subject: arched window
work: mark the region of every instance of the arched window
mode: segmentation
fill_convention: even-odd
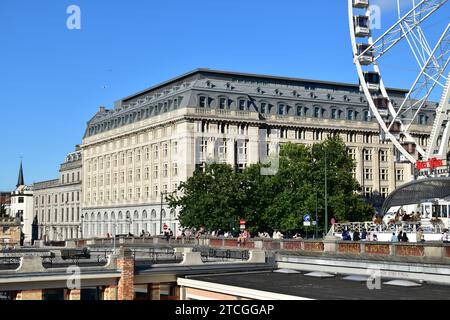
[[[208,105],[208,100],[206,96],[199,96],[198,102],[198,106],[201,108],[206,108]]]
[[[95,215],[92,211],[91,215],[91,219],[89,220],[94,221],[95,219]]]
[[[123,220],[123,213],[120,211],[118,214],[118,218],[119,222],[121,220]]]
[[[139,215],[138,211],[135,211],[134,214],[134,219],[137,220],[139,219]]]
[[[102,219],[102,217],[100,211],[97,215],[97,221],[101,221]]]
[[[148,218],[147,213],[147,212],[145,209],[142,214],[142,219],[145,220]]]
[[[419,124],[422,125],[426,125],[428,121],[428,117],[424,114],[420,114],[418,120],[419,118]]]
[[[368,122],[372,121],[371,120],[371,115],[369,110],[365,110],[363,113],[363,121]]]
[[[113,211],[111,214],[111,221],[115,221],[116,219],[115,213]]]
[[[153,209],[151,213],[151,218],[154,219],[157,217],[157,214],[155,209]]]
[[[319,107],[314,107],[314,117],[316,118],[320,118],[322,114],[321,112],[321,108]]]
[[[161,212],[161,216],[164,220],[166,217],[166,211],[163,209]]]
[[[260,104],[260,113],[263,114],[268,114],[269,112],[269,106],[267,102],[263,101]]]
[[[227,97],[221,96],[220,98],[219,96],[218,105],[219,109],[225,110],[223,109],[229,109],[230,105],[229,104],[229,99]]]
[[[247,99],[243,98],[239,98],[238,101],[238,110],[241,111],[245,111],[247,107]]]
[[[170,213],[170,217],[173,218],[175,218],[176,214],[176,213],[175,209],[171,209]]]
[[[355,115],[354,111],[350,109],[351,110],[347,110],[347,120],[351,121],[355,119]]]
[[[278,115],[286,115],[286,104],[282,103],[279,103],[278,106]]]
[[[104,221],[108,221],[109,220],[108,215],[108,214],[106,211],[104,214]]]

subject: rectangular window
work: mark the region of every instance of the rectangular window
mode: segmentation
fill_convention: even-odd
[[[167,143],[163,145],[163,156],[166,158],[168,155],[168,145]]]
[[[364,152],[364,160],[367,161],[372,161],[372,150],[370,149],[365,149]]]
[[[145,169],[145,180],[148,181],[150,177],[150,169],[151,168],[147,167]]]
[[[158,174],[159,168],[156,164],[156,166],[154,166],[153,174],[153,178],[156,179],[158,178]]]
[[[365,180],[372,180],[373,178],[373,170],[370,168],[365,168]]]
[[[302,117],[302,108],[303,110],[302,106],[297,106],[296,109],[296,115],[300,117],[301,115]]]
[[[177,176],[178,174],[178,165],[177,163],[173,163],[173,176]]]
[[[286,106],[283,104],[279,104],[278,107],[278,115],[285,115],[286,111]]]
[[[364,193],[365,197],[369,198],[372,197],[372,189],[371,187],[368,187],[364,188]]]
[[[383,181],[387,181],[389,177],[389,174],[388,169],[381,169],[380,172],[380,179]]]
[[[402,169],[398,170],[397,169],[396,176],[397,181],[404,181],[404,170],[400,170]]]
[[[385,150],[381,150],[380,153],[380,161],[383,162],[387,162],[388,160],[388,152]]]
[[[173,142],[172,147],[173,145],[173,154],[174,156],[178,154],[178,142]]]
[[[163,167],[163,175],[165,178],[168,177],[168,164],[164,164]]]

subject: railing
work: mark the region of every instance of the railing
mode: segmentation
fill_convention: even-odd
[[[341,233],[346,230],[349,231],[354,231],[363,232],[364,230],[368,232],[387,233],[391,233],[395,232],[397,233],[401,231],[409,233],[413,233],[417,232],[420,228],[425,233],[435,234],[439,234],[443,232],[444,227],[439,224],[424,225],[423,223],[419,222],[399,222],[392,224],[387,225],[383,223],[381,224],[377,224],[373,222],[350,222],[348,223],[337,223],[332,226],[328,234],[330,236]]]
[[[19,257],[0,257],[0,270],[13,270],[17,269],[20,265],[20,262],[21,258]]]
[[[218,261],[234,260],[247,261],[249,258],[249,250],[236,250],[218,249],[213,248],[205,249],[196,248],[192,251],[196,252],[200,252],[202,257],[203,262],[213,261],[217,262]]]

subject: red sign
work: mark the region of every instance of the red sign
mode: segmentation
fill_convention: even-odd
[[[246,220],[242,219],[240,221],[240,225],[245,225],[246,224]]]
[[[443,166],[443,161],[436,158],[433,158],[428,161],[429,162],[424,162],[418,161],[416,162],[416,166],[418,170],[423,170],[428,168],[433,169],[438,168]]]
[[[164,224],[163,228],[164,230],[168,230],[168,225]]]

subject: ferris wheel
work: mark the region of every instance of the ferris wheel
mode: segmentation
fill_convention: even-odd
[[[450,134],[450,74],[448,69],[450,60],[450,10],[447,0],[390,0],[393,2],[397,1],[398,18],[389,28],[385,28],[380,32],[373,30],[374,18],[373,13],[375,8],[370,5],[369,0],[348,0],[350,31],[355,63],[359,77],[361,89],[364,93],[368,102],[372,114],[379,124],[382,139],[392,142],[400,153],[404,161],[418,164],[422,161],[429,161],[433,159],[446,160],[448,154]],[[410,54],[417,65],[413,67],[419,71],[415,79],[411,78],[411,85],[401,103],[395,104],[383,81],[382,72],[388,68],[386,60],[390,61],[394,59],[394,49],[404,50],[401,55]],[[419,122],[418,116],[424,111],[430,112],[434,111],[434,123],[428,126],[427,141],[419,145],[418,136],[413,133]],[[432,23],[433,19],[439,19],[447,24],[444,30],[439,30],[436,37],[436,23]],[[430,44],[430,38],[426,34],[433,31],[434,44]],[[432,96],[436,99],[438,103],[429,103]]]

